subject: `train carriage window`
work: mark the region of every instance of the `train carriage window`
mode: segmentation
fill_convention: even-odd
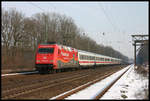
[[[85,58],[85,57],[86,56],[82,55],[84,61]]]
[[[99,58],[100,61],[102,61],[102,58]]]
[[[81,57],[82,61],[84,58],[82,54]]]
[[[84,61],[86,58],[86,56],[84,54],[83,57]]]
[[[85,58],[83,54],[82,57],[83,61]]]
[[[83,61],[85,58],[83,54],[82,57]]]
[[[86,55],[86,60],[88,60],[89,56]]]
[[[96,60],[98,60],[98,57],[96,57]]]
[[[84,55],[82,55],[82,60],[84,60]]]
[[[83,55],[79,55],[79,57],[82,61],[84,59]]]
[[[85,56],[83,55],[82,54],[82,59],[85,60]]]
[[[95,60],[95,58],[96,57],[92,56],[92,60]]]

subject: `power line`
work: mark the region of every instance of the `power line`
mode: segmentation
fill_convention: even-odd
[[[45,37],[44,38],[46,39],[42,39],[46,42],[48,41],[48,39],[47,26],[48,26],[46,22],[47,22],[46,19],[46,14],[45,17]],[[45,10],[35,4],[31,2],[29,3],[36,7],[40,9],[45,12]]]
[[[105,10],[102,4],[101,5],[99,4],[97,5],[101,8],[105,15],[107,19],[110,23],[114,29],[114,30],[117,29],[115,25],[113,24]]]
[[[28,4],[30,4],[40,9],[45,12],[45,10],[35,4],[31,2]]]

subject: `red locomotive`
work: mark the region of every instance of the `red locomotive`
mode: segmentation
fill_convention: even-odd
[[[62,45],[61,45],[54,43],[50,43],[46,44],[42,44],[38,45],[38,48],[36,54],[36,59],[35,63],[36,69],[37,70],[40,72],[44,71],[45,72],[51,71],[54,70],[58,70],[66,68],[77,68],[89,66],[98,65],[105,65],[116,64],[120,64],[121,62],[121,60],[119,59],[106,56],[89,52],[84,51],[75,49],[75,48],[70,47]]]

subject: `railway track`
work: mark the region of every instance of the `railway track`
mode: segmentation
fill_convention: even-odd
[[[57,82],[59,85],[61,81],[61,83],[66,82],[70,82],[68,81],[73,80],[81,78],[87,76],[88,73],[84,74],[73,73],[73,74],[62,77],[60,78],[62,79],[57,79],[56,77],[56,79],[52,81],[48,81],[50,80],[48,77],[44,79],[39,80],[41,81],[38,80],[38,83],[36,79],[35,81],[28,83],[27,81],[26,84],[22,85],[24,84],[20,85],[20,87],[12,88],[13,87],[9,88],[3,89],[2,94],[2,98],[6,99],[9,98],[17,97],[17,96],[21,95],[35,91],[39,91],[38,90],[53,86],[57,85]],[[72,76],[73,75],[75,76]],[[69,77],[70,76],[72,77]],[[64,80],[66,81],[63,81]]]
[[[62,95],[52,98],[51,99],[61,100],[73,94],[82,90],[83,89],[84,89],[97,82],[113,74],[114,72],[112,74],[112,72],[108,74],[106,74],[103,76],[93,81],[79,87],[77,87],[77,88],[70,91]]]
[[[100,80],[105,78],[113,74],[114,73],[110,73],[108,74],[103,76],[97,79],[87,83],[87,84],[82,85],[76,88],[64,93],[54,97],[50,98],[50,100],[61,100],[67,98],[67,97],[72,95],[90,86],[100,81]],[[107,86],[105,87],[97,93],[95,95],[92,99],[99,100],[115,83],[116,82],[131,68],[129,68],[127,69],[122,73],[120,74],[122,75],[120,75],[114,79],[111,83],[107,84]]]
[[[41,89],[45,89],[46,88],[55,86],[63,83],[70,82],[74,80],[80,79],[81,78],[89,76],[87,75],[77,75],[75,76],[66,78],[62,78],[58,80],[52,81],[51,82],[47,81],[41,84],[42,83],[37,83],[32,85],[28,85],[24,87],[20,87],[19,89],[17,88],[9,90],[6,91],[2,93],[2,98],[4,99],[16,97],[24,94],[40,90]],[[64,80],[66,81],[63,81]]]
[[[26,72],[20,73],[14,73],[4,74],[0,75],[3,77],[16,75],[29,74],[39,73],[37,72],[39,71],[34,71],[30,72]]]
[[[90,71],[83,74],[81,73],[76,73],[65,76],[60,79],[57,78],[57,79],[49,81],[51,80],[47,78],[47,79],[48,80],[44,79],[39,82],[33,83],[33,82],[27,85],[14,88],[5,89],[5,91],[3,88],[2,93],[2,99],[8,99],[17,98],[19,96],[34,92],[39,91],[37,90],[42,90],[48,88],[58,86],[62,84],[63,84],[74,81],[79,80],[85,78],[87,78],[94,75],[92,74],[95,74],[97,78],[98,77],[100,76],[101,78],[101,79],[102,79],[112,74],[112,70],[109,74],[107,73],[108,74],[102,74],[105,75],[106,76],[101,77],[103,75],[101,74],[102,75],[97,75],[100,73],[98,72],[90,73]]]
[[[7,85],[3,87],[2,86],[2,91],[5,92],[6,92],[22,87],[20,88],[25,87],[27,87],[33,85],[37,85],[37,83],[47,82],[52,79],[59,79],[60,78],[58,75],[58,77],[52,74],[47,74],[49,75],[42,75],[44,76],[40,75],[41,76],[37,75],[32,75],[31,77],[27,77],[26,80],[23,81],[23,79],[22,82],[18,82],[20,84],[15,86],[13,85],[8,85],[4,83],[2,83],[2,85]],[[63,74],[65,74],[64,72],[61,76],[61,78],[66,78],[68,76],[70,76],[78,74],[79,73],[74,72],[76,73],[68,73],[68,75],[67,76]],[[19,80],[15,80],[9,79],[6,81],[14,81],[12,82],[17,83],[17,81]],[[28,83],[29,80],[27,79],[34,79],[32,80],[29,82]],[[19,79],[22,79],[22,78],[19,77]]]
[[[13,89],[20,88],[20,87],[32,85],[41,82],[39,83],[44,82],[46,82],[50,80],[51,80],[59,79],[61,74],[61,78],[63,78],[71,76],[78,74],[84,74],[81,72],[84,72],[84,70],[80,71],[75,71],[67,72],[67,76],[65,72],[58,73],[54,74],[45,74],[47,75],[43,74],[45,75],[38,74],[22,75],[18,75],[14,77],[15,76],[10,77],[12,76],[2,78],[2,92],[6,92],[6,91],[11,89],[11,90]],[[90,72],[92,70],[88,69],[90,70],[86,70],[86,72]]]

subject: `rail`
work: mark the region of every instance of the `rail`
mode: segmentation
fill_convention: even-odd
[[[69,91],[54,97],[53,97],[48,100],[59,100],[67,98],[67,97],[72,95],[90,86],[94,84],[107,77],[113,74],[114,73],[110,73],[106,75],[104,75],[104,76],[92,81],[78,87]],[[95,93],[95,95],[90,98],[92,99],[98,99],[104,95],[108,90],[110,88],[111,88],[112,85],[116,83],[115,82],[121,78],[129,69],[131,66],[130,64],[128,67],[127,65],[127,69],[122,73],[115,78],[109,83],[100,90],[98,91],[100,92]]]

